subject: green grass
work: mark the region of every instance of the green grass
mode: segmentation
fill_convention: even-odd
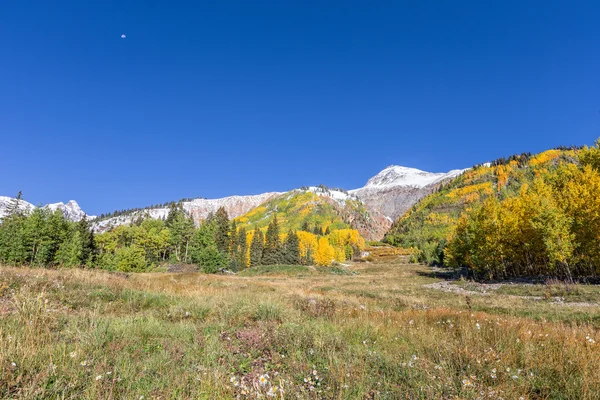
[[[427,267],[396,262],[375,263],[370,265],[358,264],[345,268],[353,274],[335,275],[329,270],[313,270],[306,267],[274,266],[247,270],[235,276],[206,275],[201,273],[154,273],[123,276],[100,271],[0,268],[0,398],[40,399],[152,398],[253,399],[277,387],[277,398],[324,399],[409,399],[456,398],[597,399],[600,385],[600,308],[562,305],[516,297],[513,293],[492,293],[487,296],[472,296],[468,303],[465,296],[422,287],[435,281]],[[599,287],[579,285],[579,293],[593,292]],[[264,388],[258,381],[262,374],[268,375]]]

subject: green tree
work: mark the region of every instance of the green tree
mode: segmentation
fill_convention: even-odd
[[[262,264],[262,260],[264,243],[264,236],[261,230],[255,227],[254,233],[250,247],[250,266],[254,267]]]
[[[282,246],[279,235],[279,226],[277,216],[275,214],[267,229],[265,237],[265,243],[263,252],[262,263],[264,265],[270,265],[281,264],[283,261]]]
[[[227,212],[224,207],[220,207],[217,211],[214,216],[214,220],[216,225],[215,234],[215,240],[217,248],[222,254],[226,255],[229,253],[230,243],[230,227],[229,218]]]
[[[286,238],[284,245],[284,264],[296,265],[300,264],[300,243],[298,235],[294,231],[290,230]]]
[[[202,270],[207,273],[214,273],[227,266],[228,260],[227,256],[218,250],[215,239],[215,234],[218,228],[216,219],[212,219],[210,220],[205,220],[194,233],[192,240],[191,249],[190,253],[192,262],[196,264]]]
[[[84,260],[83,255],[84,254],[83,247],[83,240],[80,231],[74,228],[73,232],[68,239],[61,244],[56,255],[56,259],[59,264],[66,267],[78,267],[82,265]]]
[[[237,237],[237,249],[238,269],[243,269],[248,267],[247,254],[248,249],[247,244],[247,232],[245,227],[243,227],[238,230]]]

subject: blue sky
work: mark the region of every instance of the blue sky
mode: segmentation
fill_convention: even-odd
[[[36,204],[76,199],[91,214],[189,197],[215,197],[285,190],[314,183],[353,189],[391,163],[437,172],[463,167],[524,151],[536,152],[562,144],[592,144],[600,132],[600,2],[506,1],[347,1],[176,1],[22,1],[0,2],[0,150],[3,175],[0,181],[0,195],[13,195],[21,189],[27,200]]]

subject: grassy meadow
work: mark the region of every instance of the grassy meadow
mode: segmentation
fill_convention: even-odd
[[[68,269],[58,270],[0,267],[0,398],[50,399],[183,399],[283,398],[288,399],[600,399],[600,286],[559,283],[483,285],[446,276],[445,272],[407,262],[407,258],[382,249],[370,262],[354,263],[347,267],[323,268],[285,266],[256,268],[233,275],[208,275],[196,272],[126,274],[92,270]]]

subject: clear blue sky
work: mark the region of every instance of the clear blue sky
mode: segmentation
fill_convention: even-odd
[[[523,151],[535,152],[563,144],[591,144],[600,134],[600,9],[599,2],[507,1],[271,1],[31,1],[0,1],[0,103],[1,195],[14,195],[22,189],[27,200],[36,204],[76,199],[87,213],[98,213],[188,197],[213,197],[286,190],[313,183],[349,188],[362,186],[367,179],[391,163],[437,172],[462,167]]]

